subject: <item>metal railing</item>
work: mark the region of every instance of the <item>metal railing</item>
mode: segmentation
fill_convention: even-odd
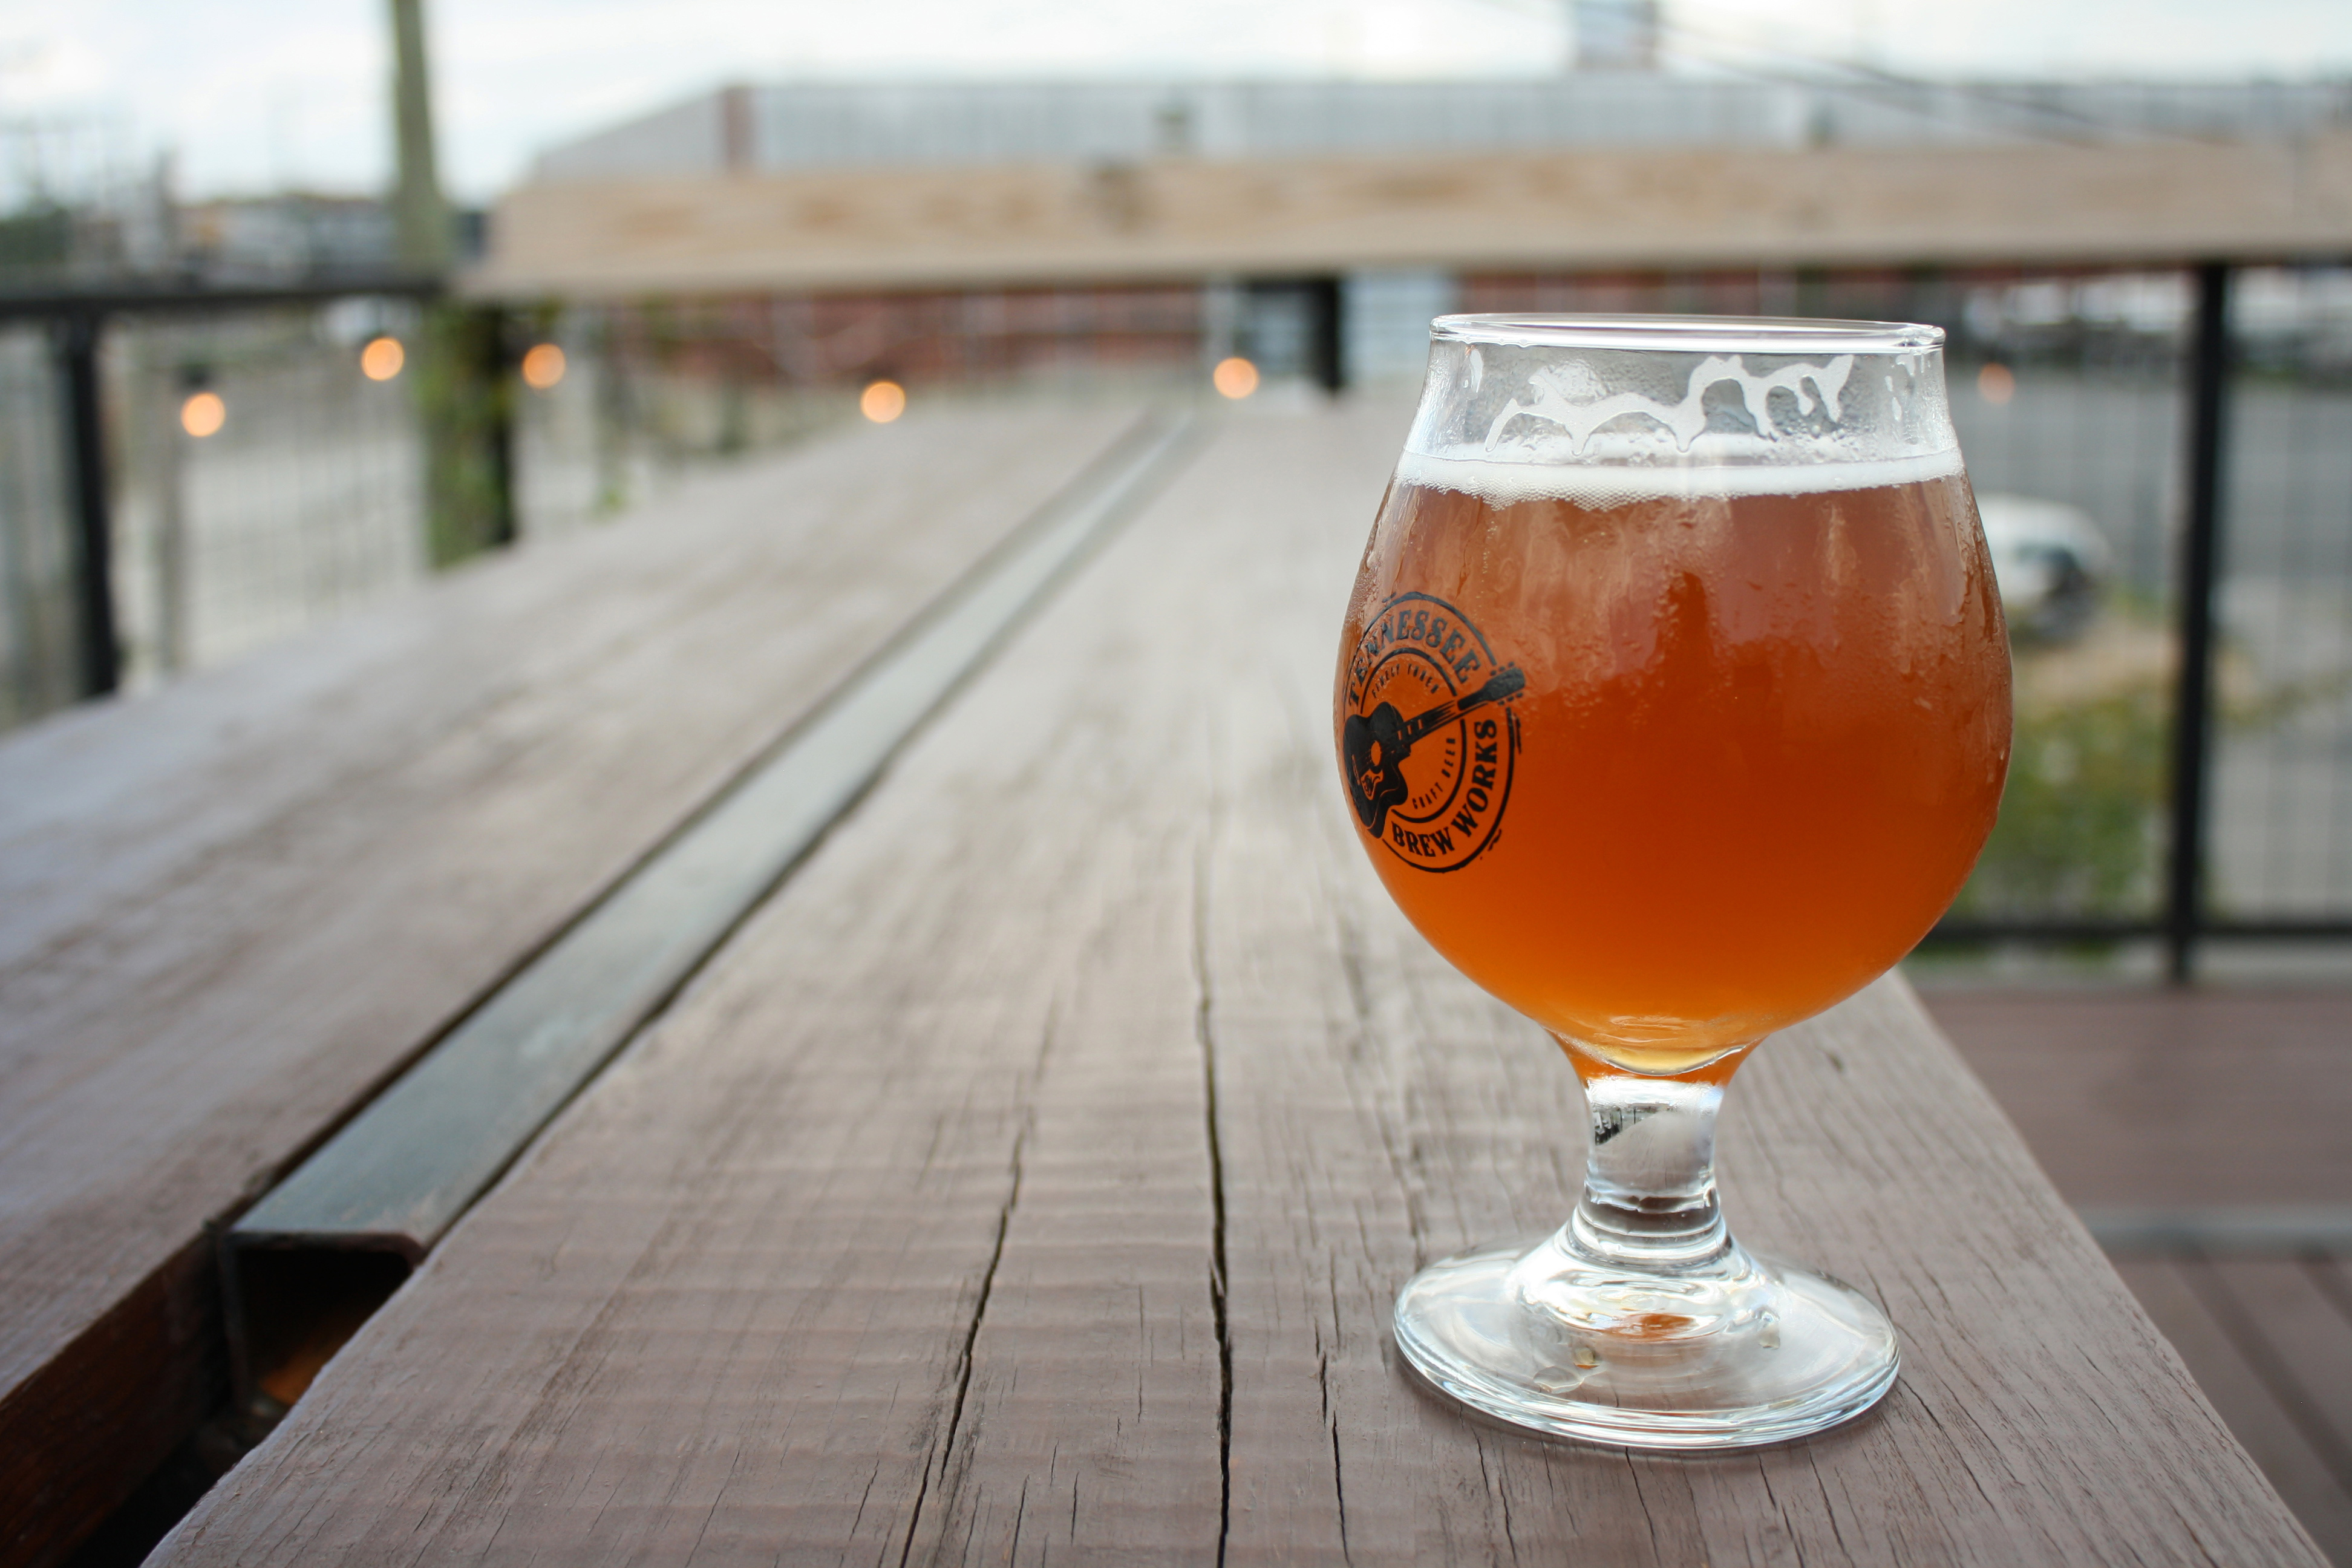
[[[1452,308],[1707,310],[1927,319],[1948,327],[1955,414],[1980,495],[2077,516],[2105,552],[2095,594],[2051,623],[2019,624],[2019,742],[2000,826],[1976,879],[1931,940],[1938,944],[2158,942],[2181,977],[2209,938],[2352,938],[2352,270],[2210,261],[2179,268],[1416,277],[1403,319]],[[215,658],[429,570],[430,388],[360,381],[358,340],[375,331],[416,340],[436,291],[430,281],[385,277],[232,293],[163,289],[0,300],[0,559],[9,638],[70,647],[70,679],[13,658],[9,722],[60,700]],[[1342,353],[1397,370],[1413,355],[1362,352],[1380,289],[1328,279],[1205,286],[753,300],[509,310],[490,322],[488,374],[497,379],[499,510],[528,535],[575,528],[656,487],[662,472],[851,418],[858,386],[882,374],[920,386],[1027,384],[1052,369],[1193,379],[1215,355],[1240,350],[1327,387],[1348,377]],[[222,435],[191,442],[173,425],[179,400],[198,384],[220,389],[235,412]],[[521,388],[521,352],[538,342],[564,350],[562,385]],[[71,526],[39,550],[27,546],[25,517],[60,505]],[[34,424],[59,429],[46,468]]]
[[[2111,556],[2096,602],[2054,629],[2013,614],[2020,725],[2001,820],[1978,873],[1930,942],[1944,948],[2018,942],[2061,947],[2157,942],[2172,975],[2186,978],[2208,939],[2352,938],[2352,268],[2212,259],[2177,268],[1990,268],[1477,277],[1463,281],[1461,309],[1710,310],[1924,320],[1947,327],[1955,419],[1989,518],[1997,507],[2064,514],[2095,529]]]
[[[248,366],[251,346],[188,341],[165,348],[157,338],[202,339],[206,326],[357,300],[417,301],[439,292],[437,280],[388,275],[252,289],[160,287],[0,295],[0,332],[18,335],[17,361],[35,359],[22,337],[37,333],[52,376],[46,398],[26,363],[10,366],[9,444],[28,453],[42,446],[37,426],[51,423],[57,434],[58,480],[42,498],[21,497],[0,521],[0,564],[8,579],[8,719],[29,719],[64,696],[103,696],[122,685],[127,647],[121,588],[126,578],[158,577],[173,586],[154,607],[141,649],[149,664],[166,671],[185,662],[186,649],[173,622],[182,618],[185,543],[179,524],[188,486],[177,437],[167,430],[184,396]],[[126,563],[118,550],[126,478],[134,500],[148,502],[163,516],[148,520],[159,559]],[[46,560],[63,561],[62,574],[39,571]],[[299,407],[306,399],[291,392],[280,400]]]

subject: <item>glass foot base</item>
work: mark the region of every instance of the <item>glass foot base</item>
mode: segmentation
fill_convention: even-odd
[[[1899,1358],[1893,1327],[1874,1302],[1832,1279],[1732,1250],[1699,1272],[1651,1276],[1610,1269],[1570,1252],[1558,1235],[1484,1246],[1433,1264],[1408,1282],[1395,1304],[1397,1342],[1413,1366],[1440,1389],[1488,1415],[1544,1433],[1619,1446],[1678,1450],[1724,1449],[1789,1441],[1822,1431],[1866,1410],[1893,1385]]]

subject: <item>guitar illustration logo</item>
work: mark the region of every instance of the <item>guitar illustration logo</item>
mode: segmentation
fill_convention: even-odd
[[[1340,750],[1351,804],[1365,830],[1408,864],[1431,871],[1451,871],[1469,863],[1493,841],[1500,826],[1519,747],[1518,718],[1508,703],[1526,685],[1517,665],[1497,666],[1491,648],[1475,626],[1454,607],[1431,595],[1407,593],[1390,601],[1367,623],[1349,656]]]

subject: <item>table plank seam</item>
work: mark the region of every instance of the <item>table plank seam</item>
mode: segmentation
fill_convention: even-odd
[[[1572,1194],[1579,1118],[1572,1078],[1540,1035],[1445,966],[1392,910],[1329,795],[1327,642],[1309,597],[1353,555],[1373,469],[1352,424],[1251,410],[1228,422],[1223,469],[1204,462],[1003,660],[640,1047],[545,1137],[162,1558],[184,1563],[391,1557],[407,1539],[450,1558],[747,1561],[1040,1561],[1064,1543],[1088,1561],[1241,1562],[2005,1563],[2314,1561],[1996,1113],[1893,979],[1781,1040],[1746,1072],[1739,1210],[1759,1234],[1877,1289],[1906,1332],[1906,1399],[1804,1449],[1696,1463],[1543,1443],[1468,1419],[1402,1371],[1386,1331],[1412,1252],[1557,1221]],[[1334,911],[1363,953],[1352,990],[1336,952]],[[1039,1082],[1037,1025],[1058,1017],[1063,1043]],[[1226,1300],[1219,1336],[1202,1275]]]
[[[683,599],[669,570],[650,606],[637,577],[615,585],[615,605],[594,598],[605,612],[588,617],[592,639],[583,633],[562,644],[563,668],[531,667],[541,686],[558,676],[597,681],[588,699],[533,706],[531,679],[505,679],[503,663],[489,668],[490,684],[459,682],[467,701],[454,709],[442,700],[444,723],[408,723],[389,736],[373,736],[377,752],[407,753],[426,748],[410,772],[424,771],[406,781],[386,756],[362,755],[360,773],[321,773],[313,768],[299,795],[289,795],[272,809],[299,816],[294,843],[284,855],[278,852],[286,832],[274,819],[256,826],[239,819],[217,829],[194,850],[194,858],[177,858],[145,868],[147,878],[176,898],[189,887],[203,891],[205,878],[243,864],[300,864],[303,852],[333,837],[316,824],[341,786],[358,779],[383,798],[338,809],[336,816],[379,826],[385,808],[404,812],[396,824],[408,839],[414,829],[436,826],[422,814],[467,772],[479,773],[524,747],[544,750],[551,736],[562,741],[572,731],[559,726],[601,710],[595,705],[631,693],[619,688],[608,668],[615,650],[677,646],[661,668],[703,669],[714,659],[733,661],[746,635],[758,636],[761,594],[773,595],[776,567],[791,564],[815,572],[809,592],[821,593],[842,574],[843,561],[857,566],[869,546],[857,542],[875,521],[889,521],[899,515],[893,508],[920,510],[905,512],[909,526],[874,542],[887,556],[887,570],[849,575],[846,600],[817,599],[816,629],[780,634],[774,647],[761,641],[742,651],[741,680],[730,682],[730,695],[718,703],[698,694],[680,706],[697,718],[654,727],[654,739],[687,739],[702,744],[680,753],[698,763],[689,771],[667,764],[650,781],[625,773],[621,778],[588,787],[601,794],[621,785],[632,799],[652,797],[664,808],[618,824],[563,819],[567,826],[625,826],[625,835],[607,834],[576,877],[562,881],[559,898],[542,898],[527,928],[498,932],[496,945],[476,949],[479,962],[441,966],[456,983],[428,985],[422,994],[431,1005],[394,1009],[394,1020],[388,1029],[380,1008],[363,1015],[364,1001],[318,1025],[319,1050],[341,1051],[348,1042],[363,1045],[329,1095],[313,1094],[298,1117],[266,1139],[249,1138],[232,1178],[204,1190],[203,1213],[193,1215],[189,1243],[165,1258],[133,1258],[136,1268],[110,1275],[105,1304],[95,1319],[85,1319],[61,1350],[47,1352],[47,1363],[6,1390],[8,1405],[19,1415],[41,1419],[10,1424],[12,1463],[43,1421],[64,1418],[74,1430],[60,1433],[71,1456],[49,1468],[103,1478],[90,1484],[105,1490],[97,1500],[70,1507],[29,1492],[4,1500],[46,1510],[28,1528],[71,1532],[105,1515],[172,1447],[195,1433],[209,1456],[203,1468],[215,1474],[228,1453],[250,1444],[253,1434],[236,1419],[224,1394],[232,1384],[223,1306],[234,1288],[220,1277],[228,1251],[223,1231],[360,1117],[537,958],[562,942],[667,844],[817,716],[835,691],[863,676],[887,651],[903,645],[980,579],[1123,475],[1122,465],[1153,435],[1155,417],[1135,418],[1129,409],[1103,410],[1085,421],[1077,438],[1050,450],[1046,460],[1006,458],[1016,484],[996,496],[942,495],[943,481],[907,477],[845,489],[846,479],[856,478],[855,462],[832,464],[837,478],[845,479],[828,489],[793,491],[795,505],[779,515],[772,499],[752,516],[740,498],[713,526],[732,531],[727,534],[734,572],[716,557],[707,562],[688,548],[698,588]],[[426,616],[445,633],[499,627],[490,644],[536,650],[544,641],[525,636],[537,623],[511,630],[509,624],[519,606],[513,584],[519,566],[494,563],[489,577],[449,584],[415,615]],[[179,1359],[134,1373],[129,1370],[92,1373],[90,1363],[127,1367],[110,1324],[168,1320],[168,1329],[145,1335]],[[725,615],[701,614],[683,629],[689,636],[682,645],[625,624],[647,619],[651,610],[673,610],[688,600],[695,607],[725,598]],[[142,1390],[137,1400],[100,1409],[69,1392],[95,1377],[127,1382]],[[804,662],[821,635],[833,636],[846,630],[837,657],[816,660],[802,689],[773,690],[791,666]],[[150,900],[139,941],[203,922],[202,906],[156,910]],[[859,526],[814,553],[805,545],[810,531],[837,528],[836,514]],[[207,741],[213,749],[196,759],[209,769],[201,781],[209,784],[226,769],[225,742]],[[1039,584],[1047,590],[1089,552],[1093,539],[1082,537],[1069,560],[1064,561]],[[278,1026],[261,1034],[283,1041],[293,1032],[313,1027],[311,1015],[267,1021]],[[544,588],[520,594],[520,610],[544,610],[552,595]],[[585,574],[591,589],[614,577],[609,559]],[[293,742],[268,730],[268,712],[231,714],[263,724],[263,740]],[[372,688],[347,681],[340,711],[353,711],[352,691],[364,697]],[[462,731],[439,755],[430,750],[452,722]],[[560,747],[560,752],[612,752],[602,742]],[[951,458],[956,442],[925,444],[922,451]],[[888,555],[892,541],[911,542],[921,554]],[[412,879],[430,889],[450,883],[430,871]],[[228,889],[234,898],[256,893],[252,876]],[[569,589],[583,575],[572,556],[561,563],[573,568],[564,581]],[[800,593],[797,578],[782,582],[808,612],[808,594]],[[706,715],[724,716],[733,721],[730,731],[718,731]],[[160,715],[185,714],[186,703],[167,700]],[[446,867],[461,879],[472,875],[462,859]],[[666,542],[671,564],[688,542]],[[54,1081],[40,1086],[54,1097],[72,1086]],[[427,672],[447,676],[450,660],[445,657]],[[36,999],[55,1009],[52,984]],[[498,717],[520,700],[530,711]],[[644,658],[622,673],[640,678]],[[209,973],[196,976],[216,991],[221,985]],[[11,1003],[23,1004],[26,990],[20,983]],[[15,1538],[13,1513],[0,1534]],[[131,715],[117,716],[115,731],[123,731]],[[376,679],[382,671],[365,668],[359,675]],[[354,751],[352,737],[343,733],[343,751]],[[951,684],[940,696],[945,702],[961,683]],[[723,746],[709,745],[714,735],[725,735]],[[110,994],[119,998],[130,985],[118,984]],[[993,651],[993,642],[980,650],[982,658]],[[346,1041],[364,1028],[365,1040]],[[263,988],[265,1002],[279,994]],[[58,1445],[36,1443],[34,1448],[57,1448]],[[180,1031],[196,1035],[196,1026]]]
[[[244,1391],[258,1382],[256,1322],[278,1309],[247,1298],[247,1280],[268,1253],[314,1247],[391,1251],[415,1265],[580,1091],[664,1013],[709,961],[887,774],[890,763],[1109,534],[1141,510],[1197,447],[1190,416],[1147,416],[890,639],[747,768],[635,862],[635,869],[494,992],[230,1227],[227,1276],[233,1364]]]

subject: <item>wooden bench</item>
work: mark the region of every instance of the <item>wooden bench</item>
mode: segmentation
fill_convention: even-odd
[[[289,1417],[163,1543],[160,1563],[1052,1561],[2317,1564],[2320,1558],[1899,979],[1760,1052],[1732,1093],[1725,1156],[1732,1218],[1746,1237],[1828,1267],[1884,1301],[1905,1337],[1903,1381],[1873,1415],[1814,1442],[1701,1461],[1542,1442],[1465,1416],[1403,1371],[1386,1330],[1393,1291],[1416,1265],[1477,1237],[1558,1220],[1581,1172],[1577,1089],[1553,1047],[1433,957],[1382,895],[1344,823],[1329,752],[1328,684],[1342,601],[1406,411],[1246,411],[985,668],[675,1002],[556,1121],[322,1373]],[[289,877],[323,919],[358,889],[311,867]]]
[[[491,563],[343,625],[155,695],[76,711],[0,743],[0,1561],[51,1560],[106,1513],[223,1398],[226,1358],[212,1236],[581,913],[1134,426],[1132,407],[1087,412],[975,411],[861,431],[692,487],[627,523]]]

